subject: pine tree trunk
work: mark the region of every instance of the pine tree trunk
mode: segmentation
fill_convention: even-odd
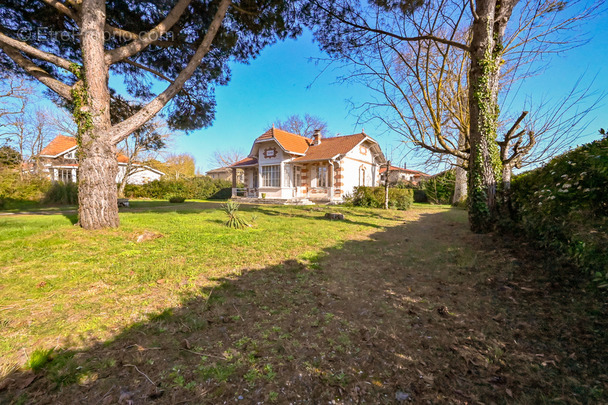
[[[498,146],[496,140],[499,113],[498,102],[498,88],[502,55],[502,38],[516,0],[478,0],[476,4],[476,15],[472,26],[471,49],[471,64],[469,72],[470,141],[471,147],[469,165],[469,218],[471,229],[475,232],[488,232],[493,230],[497,216],[497,186],[501,181],[502,169]]]
[[[117,227],[119,223],[117,200],[116,176],[118,172],[118,167],[116,157],[116,149],[113,145],[109,145],[101,140],[97,139],[81,149],[83,157],[80,161],[79,170],[80,179],[79,186],[79,225],[86,229],[100,229],[110,227]]]
[[[109,72],[104,57],[105,0],[83,0],[80,12],[81,22],[81,45],[83,56],[83,67],[76,72],[82,83],[73,90],[75,117],[78,127],[80,181],[79,182],[79,225],[86,229],[98,229],[119,226],[116,177],[118,170],[115,145],[111,142],[108,130],[111,126],[110,117],[110,97],[107,84]]]

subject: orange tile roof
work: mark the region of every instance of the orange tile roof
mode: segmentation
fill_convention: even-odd
[[[269,139],[275,139],[286,151],[295,153],[304,154],[308,149],[312,141],[308,138],[298,135],[273,127],[267,131],[255,140],[257,141]]]
[[[58,135],[41,151],[40,155],[55,156],[64,152],[78,145],[74,137],[62,135]],[[117,153],[117,161],[120,163],[128,163],[129,160],[128,157],[121,153]]]
[[[248,157],[247,157],[235,163],[228,167],[234,167],[247,166],[254,165],[258,163],[258,161],[256,158]]]
[[[40,154],[43,155],[55,156],[72,148],[77,145],[76,139],[73,137],[61,135],[58,135],[42,150]]]
[[[293,159],[297,162],[321,160],[330,159],[337,155],[347,153],[367,137],[364,133],[350,135],[327,138],[322,138],[320,144],[311,146],[310,147],[304,156]]]
[[[428,176],[428,175],[422,172],[414,170],[392,166],[391,166],[390,170],[393,171],[398,171],[406,173],[422,175],[423,176]],[[380,170],[380,174],[386,172],[386,166],[382,166]]]

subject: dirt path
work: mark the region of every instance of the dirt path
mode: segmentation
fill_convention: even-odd
[[[131,403],[135,404],[310,403],[506,403],[608,403],[607,307],[570,279],[566,268],[547,269],[544,256],[513,240],[498,248],[492,237],[470,234],[461,211],[439,212],[430,210],[413,212],[411,222],[361,237],[329,250],[307,263],[289,261],[275,267],[244,272],[190,300],[124,332],[112,342],[94,345],[86,351],[59,354],[40,374],[14,373],[0,384],[0,402],[22,398],[25,403]]]

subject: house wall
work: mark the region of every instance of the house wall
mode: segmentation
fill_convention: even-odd
[[[342,195],[347,194],[352,194],[354,187],[363,185],[368,186],[377,186],[380,184],[379,179],[379,168],[376,164],[372,153],[369,148],[370,144],[365,142],[361,145],[365,147],[365,152],[358,146],[349,152],[341,161],[342,172]],[[365,182],[362,178],[363,173],[362,168],[365,168]]]
[[[288,191],[284,190],[280,187],[284,183],[283,179],[284,175],[283,158],[290,158],[289,156],[285,156],[281,147],[273,140],[266,142],[261,142],[258,146],[258,154],[259,170],[258,174],[259,178],[259,192],[260,198],[262,193],[265,193],[266,198],[290,198],[286,195]],[[280,180],[279,187],[262,187],[263,184],[261,176],[263,166],[268,166],[271,165],[280,165]],[[271,149],[275,151],[274,156],[268,158],[264,151]]]
[[[127,180],[127,184],[134,184],[138,185],[145,184],[155,180],[159,180],[163,176],[158,173],[147,169],[145,169],[130,175]],[[116,177],[116,182],[119,183],[121,182],[125,174],[126,169],[126,165],[119,165],[119,169],[118,173]]]

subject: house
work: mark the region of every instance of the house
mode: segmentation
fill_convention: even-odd
[[[50,179],[54,181],[71,182],[76,182],[78,178],[77,141],[74,137],[58,135],[42,150],[39,156],[39,164],[42,172],[47,174]],[[134,164],[138,169],[135,173],[131,174],[127,180],[127,184],[144,184],[154,180],[158,180],[165,174],[148,166]],[[117,157],[119,171],[116,178],[116,182],[120,183],[126,172],[128,161],[128,157],[118,152]]]
[[[357,186],[376,186],[380,184],[380,166],[386,163],[382,150],[376,141],[364,133],[326,138],[322,138],[320,131],[316,131],[312,139],[278,129],[274,127],[255,139],[248,157],[232,165],[233,197],[264,198],[300,203],[313,202],[339,202]],[[244,170],[244,188],[238,189],[236,172],[240,169]]]
[[[427,178],[431,176],[422,172],[399,167],[391,166],[388,177],[389,181],[389,184],[395,184],[401,182],[409,182],[415,185]],[[386,166],[384,166],[380,170],[382,184],[386,179]]]
[[[225,166],[227,167],[222,167],[211,170],[206,172],[205,174],[215,180],[217,179],[221,180],[232,181],[232,170],[230,166]],[[241,184],[244,183],[244,171],[241,169],[237,169],[237,183]]]

